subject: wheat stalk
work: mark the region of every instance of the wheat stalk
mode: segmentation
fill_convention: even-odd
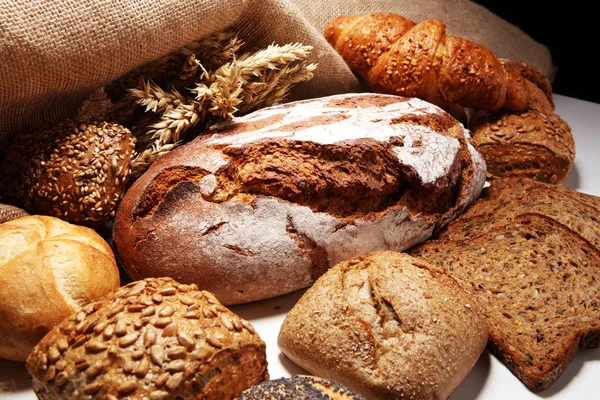
[[[153,145],[137,153],[136,157],[132,160],[131,167],[131,179],[135,179],[142,175],[153,162],[161,156],[167,153],[179,145],[179,143],[163,144],[158,143],[160,142],[155,142]]]
[[[268,71],[257,81],[248,83],[245,87],[243,101],[238,111],[243,114],[255,109],[275,104],[281,102],[288,96],[292,86],[298,83],[312,79],[316,64],[301,64],[297,65],[288,65],[278,70]]]
[[[124,115],[131,115],[132,107],[143,107],[145,114],[132,123],[132,131],[137,138],[136,155],[132,163],[134,177],[138,176],[159,157],[182,143],[182,133],[197,125],[206,126],[215,122],[232,119],[235,115],[248,112],[259,107],[271,105],[284,100],[293,85],[312,79],[316,64],[305,63],[313,47],[295,43],[280,46],[273,44],[261,50],[237,55],[244,44],[233,31],[221,31],[187,44],[173,53],[154,61],[154,66],[145,68],[153,74],[139,77],[138,83],[127,88],[126,93],[116,104],[115,109],[124,111]],[[133,79],[133,75],[127,75],[120,85]]]
[[[147,80],[141,84],[141,87],[133,88],[128,90],[131,96],[136,99],[137,104],[146,108],[146,112],[151,111],[154,113],[166,113],[186,101],[186,98],[175,89],[169,91],[165,91],[151,80]]]

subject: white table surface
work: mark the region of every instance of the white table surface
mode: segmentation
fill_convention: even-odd
[[[546,391],[536,394],[531,392],[493,356],[485,351],[473,369],[452,395],[450,400],[499,399],[583,399],[600,398],[600,349],[583,349],[577,355],[563,375]],[[556,94],[554,98],[556,106],[555,112],[559,115],[571,126],[576,144],[576,159],[564,186],[594,195],[600,196],[600,180],[597,174],[600,170],[600,104],[580,100]],[[304,291],[300,291],[276,298],[250,304],[230,307],[235,312],[243,318],[251,321],[259,334],[267,344],[267,357],[271,379],[305,372],[290,361],[280,352],[276,344],[279,328],[287,312]],[[21,400],[32,400],[36,398],[31,389],[31,383],[23,364],[0,359],[0,399]]]

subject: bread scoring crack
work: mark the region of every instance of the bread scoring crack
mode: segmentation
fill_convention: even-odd
[[[145,189],[139,200],[136,204],[133,211],[132,216],[133,221],[151,216],[155,213],[157,209],[172,190],[179,185],[185,182],[196,183],[211,173],[206,170],[198,167],[180,166],[172,166],[164,169],[156,176],[151,181]]]

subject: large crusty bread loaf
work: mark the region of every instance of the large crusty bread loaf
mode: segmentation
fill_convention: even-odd
[[[489,326],[490,348],[529,389],[536,392],[548,388],[564,371],[580,348],[600,346],[600,323],[599,318],[600,282],[597,278],[600,265],[600,251],[581,236],[553,218],[538,214],[517,214],[505,224],[488,225],[487,232],[460,240],[429,240],[408,250],[409,254],[420,257],[450,273],[463,287],[471,292],[482,309]]]
[[[58,323],[90,302],[95,301],[120,285],[120,278],[114,254],[106,241],[92,229],[68,223],[52,216],[25,216],[0,224],[0,357],[23,362],[37,342]]]
[[[325,273],[304,294],[287,315],[281,327],[278,339],[278,346],[286,356],[310,373],[340,382],[370,399],[446,399],[471,369],[484,349],[487,341],[487,326],[468,294],[447,274],[416,258],[398,252],[384,251],[356,257],[338,264]]]
[[[352,256],[382,249],[402,250],[429,237],[433,232],[455,217],[480,194],[485,178],[485,162],[471,144],[468,131],[446,112],[422,100],[368,93],[357,93],[301,101],[264,109],[212,128],[210,132],[160,158],[130,188],[119,207],[114,226],[113,235],[122,264],[133,279],[151,276],[171,276],[182,282],[195,282],[203,289],[211,291],[225,304],[242,303],[280,295],[308,286],[329,267]]]

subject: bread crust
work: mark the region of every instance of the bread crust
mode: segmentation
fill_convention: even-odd
[[[255,331],[252,325],[221,305],[211,293],[198,290],[195,285],[183,285],[169,278],[159,278],[133,282],[110,293],[104,298],[85,307],[78,313],[72,314],[49,332],[36,346],[27,360],[26,366],[33,379],[34,389],[40,399],[72,399],[126,397],[133,399],[161,399],[200,398],[210,400],[232,399],[238,396],[243,390],[268,378],[265,344]]]
[[[71,224],[54,217],[26,216],[0,224],[0,296],[0,357],[18,361],[25,361],[31,350],[44,335],[65,318],[89,303],[98,299],[119,286],[120,282],[119,270],[112,249],[102,237],[90,228]]]
[[[30,213],[57,217],[69,222],[96,227],[114,218],[116,208],[124,193],[131,169],[131,162],[134,152],[135,139],[128,129],[120,125],[104,121],[84,123],[69,120],[49,126],[43,129],[23,132],[9,149],[0,166],[0,196],[10,202],[21,206]]]
[[[236,400],[268,400],[283,399],[306,400],[365,400],[364,397],[352,391],[343,385],[333,381],[314,376],[304,375],[295,375],[290,377],[286,377],[265,381],[246,390]]]
[[[307,287],[330,266],[353,255],[387,248],[401,250],[430,236],[432,232],[456,216],[479,195],[484,183],[485,163],[470,141],[467,131],[452,117],[437,107],[420,100],[366,93],[341,95],[292,103],[259,111],[212,129],[211,133],[173,151],[158,160],[130,188],[119,208],[113,230],[113,237],[124,268],[133,279],[151,276],[170,276],[212,292],[225,304],[242,303],[271,297]]]
[[[418,259],[399,252],[383,251],[353,258],[340,263],[328,271],[309,288],[287,315],[280,329],[278,345],[282,352],[294,362],[311,373],[343,383],[369,399],[446,399],[477,361],[487,342],[487,326],[469,295],[447,274]]]
[[[554,184],[559,184],[565,181],[575,158],[575,143],[570,126],[557,114],[540,108],[530,108],[524,111],[516,112],[476,113],[468,125],[473,133],[473,138],[486,161],[488,179],[493,179],[501,177],[524,177]]]
[[[480,110],[520,110],[526,108],[530,98],[526,79],[521,72],[533,79],[540,77],[534,67],[524,69],[515,64],[509,64],[506,68],[501,60],[485,47],[474,42],[446,34],[446,25],[440,20],[424,20],[416,23],[396,14],[384,12],[362,15],[340,15],[328,23],[324,30],[325,38],[345,60],[353,71],[365,80],[370,88],[375,92],[418,97],[448,109],[454,104]]]

